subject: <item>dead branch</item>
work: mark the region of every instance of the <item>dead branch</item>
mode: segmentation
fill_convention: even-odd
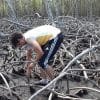
[[[12,92],[9,85],[7,81],[1,72],[0,75],[4,81],[8,89],[11,96],[12,98]]]
[[[48,84],[41,89],[39,90],[31,96],[28,100],[31,100],[41,92],[47,88],[54,83],[59,79],[65,75],[67,73],[64,71],[68,70],[69,67],[76,61],[84,55],[94,50],[98,47],[100,46],[98,45],[94,45],[96,46],[92,46],[92,47],[85,50],[81,53],[72,59],[68,64],[62,71],[59,75],[59,76],[54,79]]]
[[[25,27],[29,29],[33,28],[27,25],[19,24],[21,23],[17,22],[7,19],[3,18],[4,21],[7,21],[15,24],[20,26]]]

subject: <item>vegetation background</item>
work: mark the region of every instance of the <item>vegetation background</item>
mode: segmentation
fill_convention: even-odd
[[[11,13],[10,12],[12,11],[10,11],[12,8],[15,13],[17,17],[25,16],[26,15],[32,15],[37,12],[38,13],[42,16],[47,16],[46,5],[46,3],[49,3],[50,4],[53,15],[53,16],[57,16],[58,14],[61,15],[69,15],[77,17],[80,16],[80,17],[83,16],[100,16],[100,0],[0,0],[0,17],[9,17]],[[77,16],[76,14],[77,12]]]

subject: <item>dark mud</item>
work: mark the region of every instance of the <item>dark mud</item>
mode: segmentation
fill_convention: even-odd
[[[38,25],[48,24],[48,19],[44,18],[37,19],[27,18],[23,18],[25,19],[20,18],[19,21],[22,25],[18,24],[20,23],[13,22],[6,20],[0,19],[0,28],[1,26],[0,33],[0,72],[4,74],[6,74],[6,76],[4,76],[8,83],[10,90],[8,89],[7,84],[7,82],[5,86],[3,79],[0,76],[0,100],[28,100],[32,94],[36,93],[37,91],[43,87],[44,86],[38,86],[34,85],[34,82],[40,79],[41,79],[39,67],[37,66],[33,69],[33,73],[31,78],[29,79],[25,76],[25,72],[23,69],[25,66],[25,59],[22,58],[26,55],[24,55],[23,51],[25,52],[24,48],[15,50],[11,47],[10,42],[9,40],[12,33],[18,31],[24,32],[33,27],[40,26]],[[99,96],[100,90],[100,80],[99,75],[100,77],[100,72],[98,71],[100,67],[100,51],[99,53],[100,47],[99,47],[92,51],[87,54],[86,54],[80,58],[78,63],[76,62],[71,65],[69,69],[82,69],[82,65],[87,69],[98,70],[96,71],[86,71],[86,73],[88,77],[88,79],[86,79],[83,73],[83,71],[76,71],[74,70],[69,72],[66,70],[68,74],[58,80],[54,88],[54,89],[57,93],[53,94],[52,100],[54,100],[72,100],[67,98],[67,96],[71,98],[81,98],[76,100],[82,100],[82,98],[90,100],[99,100],[100,98],[100,94]],[[76,19],[72,17],[60,17],[59,21],[64,24],[59,25],[56,22],[57,26],[61,28],[62,32],[65,36],[63,44],[60,49],[55,56],[51,64],[53,67],[55,71],[55,79],[65,67],[72,59],[83,51],[88,48],[90,48],[94,45],[99,45],[100,41],[100,23],[96,20],[92,22]],[[33,100],[48,100],[49,96],[51,92],[50,89],[46,89],[35,97]],[[67,99],[63,96],[60,96],[56,94],[60,93],[66,96]],[[12,93],[9,93],[11,89]],[[26,25],[28,26],[30,27],[26,27]]]

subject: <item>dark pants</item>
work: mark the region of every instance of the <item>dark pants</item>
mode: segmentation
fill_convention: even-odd
[[[46,44],[42,46],[42,48],[44,52],[43,56],[41,58],[38,63],[40,66],[40,67],[44,68],[44,69],[48,67],[48,64],[49,62],[53,57],[56,53],[60,46],[63,41],[63,37],[64,37],[62,33],[59,34],[53,39],[47,42]]]

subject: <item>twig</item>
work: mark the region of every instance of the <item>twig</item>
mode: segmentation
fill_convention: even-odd
[[[72,59],[68,64],[62,71],[61,73],[65,72],[73,63],[79,59],[84,55],[94,50],[98,47],[100,47],[100,45],[96,45],[92,46],[92,47],[85,50],[81,53]]]
[[[100,72],[100,69],[68,69],[67,72],[74,71],[89,71],[96,72]]]
[[[100,45],[94,45],[96,46],[92,46],[92,47],[85,50],[81,53],[71,60],[68,64],[62,71],[59,75],[59,76],[54,79],[48,84],[41,89],[39,90],[31,96],[28,100],[32,100],[34,97],[47,88],[52,84],[65,75],[67,73],[65,71],[76,61],[84,55],[88,53],[89,52],[93,51],[94,50],[98,47],[100,46]]]
[[[49,96],[48,100],[52,100],[53,95],[52,91]],[[52,90],[54,90],[53,88]]]
[[[84,89],[91,90],[91,91],[100,93],[100,90],[94,89],[95,88],[85,87],[73,87],[75,88],[70,88],[70,90],[80,89]]]
[[[12,98],[12,92],[7,81],[2,73],[0,73],[0,75],[5,83],[10,93],[10,94]]]
[[[24,27],[31,29],[33,27],[27,26],[29,25],[24,25],[14,21],[7,19],[3,18],[4,21],[7,21],[18,25]]]
[[[67,50],[64,45],[63,43],[62,45],[65,51],[66,52],[72,57],[73,57],[75,56],[68,51]],[[81,65],[79,60],[75,61],[80,65],[82,69],[85,69],[84,65],[82,63]],[[88,79],[87,73],[84,71],[83,71],[85,78]]]
[[[96,88],[100,89],[100,88],[95,82],[88,78],[86,81],[88,81],[93,84]],[[77,76],[83,79],[86,79],[82,76],[70,73],[67,73],[66,71],[66,75],[68,75]]]
[[[31,96],[28,100],[31,100],[37,95],[41,92],[46,89],[55,82],[66,74],[67,73],[63,73],[61,74],[57,77],[54,79],[49,83],[41,89],[39,90]]]
[[[20,96],[19,96],[17,92],[16,94],[16,92],[12,90],[12,94],[16,96],[18,99],[18,100],[22,100]],[[1,88],[5,90],[8,90],[8,88],[1,86],[0,87]]]

